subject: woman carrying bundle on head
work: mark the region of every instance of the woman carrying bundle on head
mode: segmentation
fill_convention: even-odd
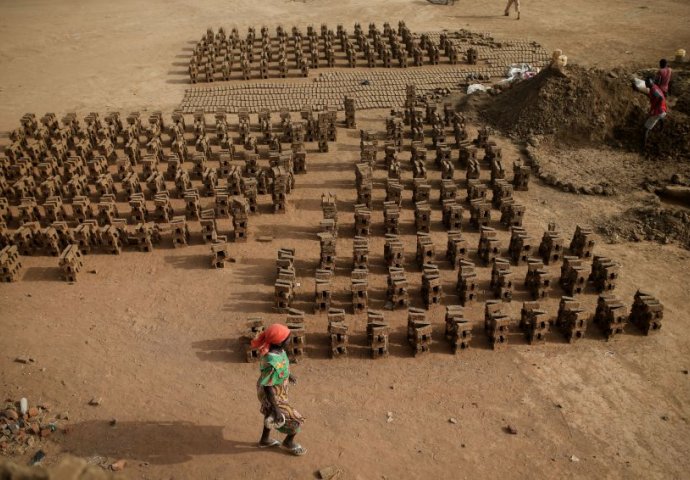
[[[290,404],[288,400],[288,384],[296,384],[297,380],[289,371],[289,361],[285,349],[288,345],[290,330],[283,324],[272,324],[252,342],[252,347],[259,349],[260,357],[260,374],[257,384],[257,391],[261,412],[264,416],[264,426],[259,444],[260,448],[281,446],[293,454],[299,456],[304,455],[307,450],[293,440],[299,431],[304,419]],[[287,435],[283,442],[270,438],[272,428]]]

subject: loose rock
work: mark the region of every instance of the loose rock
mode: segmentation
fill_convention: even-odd
[[[125,467],[127,462],[123,459],[121,459],[117,461],[110,465],[111,470],[114,471],[122,471]]]
[[[517,435],[518,433],[518,432],[517,428],[512,425],[508,424],[510,425],[505,426],[504,429],[505,432],[512,435]]]
[[[97,406],[101,405],[102,401],[103,400],[99,397],[94,397],[87,403],[92,406]]]

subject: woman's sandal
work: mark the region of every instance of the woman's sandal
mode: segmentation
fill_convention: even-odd
[[[301,456],[306,454],[307,453],[307,449],[298,444],[297,444],[292,447],[287,447],[283,446],[283,448],[287,449],[290,453],[296,456]]]
[[[281,442],[277,440],[273,439],[270,439],[269,443],[265,444],[259,443],[258,448],[268,448],[277,447],[281,445]]]

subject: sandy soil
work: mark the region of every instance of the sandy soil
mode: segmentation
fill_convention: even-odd
[[[420,478],[453,473],[463,477],[683,478],[689,470],[690,398],[688,319],[685,306],[690,253],[673,245],[600,243],[596,249],[622,262],[623,276],[617,294],[629,305],[637,287],[654,291],[665,305],[667,321],[659,336],[644,337],[631,332],[608,343],[592,328],[587,339],[570,346],[553,333],[545,346],[529,347],[516,330],[507,351],[492,353],[478,327],[474,348],[453,357],[442,338],[442,307],[430,312],[437,341],[427,357],[413,358],[404,338],[405,312],[387,314],[394,328],[390,358],[375,362],[365,358],[364,317],[347,317],[355,333],[351,358],[334,361],[327,358],[325,316],[308,315],[309,358],[293,368],[301,383],[292,391],[293,402],[308,419],[300,439],[310,453],[299,460],[278,451],[259,451],[254,447],[262,425],[255,396],[256,365],[245,364],[237,338],[248,315],[279,322],[284,316],[270,313],[276,248],[294,246],[302,289],[294,306],[310,311],[318,249],[319,197],[325,190],[337,194],[341,213],[335,304],[347,304],[353,228],[354,170],[358,140],[355,132],[340,131],[338,145],[328,154],[310,156],[310,173],[298,177],[286,216],[264,214],[251,218],[250,243],[230,245],[237,262],[220,271],[208,269],[208,247],[196,242],[185,249],[160,249],[152,254],[128,252],[117,258],[99,254],[86,257],[86,269],[97,269],[72,286],[58,280],[55,258],[27,257],[22,282],[0,285],[0,391],[5,398],[28,397],[32,402],[49,401],[56,410],[69,410],[71,429],[68,435],[56,435],[44,445],[50,463],[66,451],[84,457],[127,458],[130,478],[265,478],[275,473],[287,478],[312,478],[315,470],[332,464],[344,469],[344,478]],[[550,1],[524,6],[520,22],[499,16],[504,4],[434,7],[423,2],[265,2],[149,3],[142,9],[137,2],[43,2],[3,4],[0,54],[0,128],[12,128],[23,112],[161,108],[168,112],[181,100],[185,76],[177,55],[209,25],[246,25],[403,20],[416,30],[466,26],[511,37],[528,36],[590,64],[653,61],[690,41],[684,20],[690,17],[690,4],[663,0],[650,9],[620,1],[563,3]],[[526,229],[539,239],[549,221],[556,221],[568,238],[578,225],[625,209],[628,197],[594,197],[562,193],[533,181],[530,191],[514,195],[528,206]],[[383,171],[377,171],[370,291],[373,308],[383,307],[385,293],[382,230]],[[403,224],[409,278],[415,292],[421,284],[421,272],[414,265],[414,228],[409,189],[405,192]],[[445,243],[437,197],[433,197],[434,240],[449,304],[454,303],[455,272],[441,259]],[[385,111],[360,112],[360,127],[382,130]],[[513,145],[500,139],[508,165],[520,155]],[[509,308],[515,318],[526,294],[519,288]],[[561,292],[557,289],[545,305],[553,315]],[[12,362],[20,354],[38,359],[32,366]],[[478,303],[467,314],[478,323],[484,316]],[[255,237],[271,234],[277,239],[271,244],[256,243]],[[483,288],[488,288],[490,269],[479,269]],[[100,407],[86,405],[94,395],[104,398]],[[591,309],[597,297],[591,293],[582,298]],[[476,245],[479,234],[468,231],[469,245]],[[509,423],[519,430],[516,436],[502,431]],[[431,167],[429,176],[438,184],[439,172]],[[501,237],[507,247],[508,232],[501,228]]]

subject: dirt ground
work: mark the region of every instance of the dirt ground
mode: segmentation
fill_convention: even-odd
[[[545,346],[528,346],[516,330],[506,351],[492,352],[481,330],[482,303],[470,307],[465,315],[478,322],[473,347],[454,357],[442,338],[443,307],[430,311],[436,341],[429,356],[414,358],[405,342],[406,312],[386,312],[394,331],[389,359],[370,361],[365,354],[364,317],[347,315],[353,334],[350,359],[328,359],[325,316],[307,315],[309,358],[293,367],[300,382],[291,392],[292,402],[308,419],[298,439],[310,452],[301,458],[255,448],[262,424],[255,393],[257,365],[244,363],[238,337],[248,316],[260,316],[270,323],[285,317],[271,312],[276,249],[281,246],[295,247],[301,289],[294,306],[310,312],[319,247],[317,237],[321,192],[336,193],[340,212],[335,306],[348,304],[353,230],[354,164],[359,155],[357,131],[339,130],[339,141],[328,154],[309,154],[309,174],[298,176],[286,216],[263,213],[250,219],[250,242],[229,246],[236,262],[221,270],[208,269],[208,247],[197,237],[187,249],[161,248],[150,254],[128,251],[119,257],[98,254],[86,256],[86,272],[75,285],[60,281],[53,257],[25,257],[22,281],[0,285],[0,390],[3,398],[28,397],[32,403],[50,402],[56,411],[70,411],[69,434],[58,433],[42,443],[49,465],[66,452],[100,463],[126,458],[128,477],[156,479],[313,478],[315,470],[336,464],[348,479],[423,478],[452,474],[466,478],[684,478],[690,470],[690,375],[690,320],[686,308],[690,252],[674,244],[598,242],[596,249],[622,263],[622,279],[615,293],[629,306],[637,287],[652,291],[665,304],[665,326],[657,336],[643,337],[633,330],[607,343],[592,325],[586,339],[570,346],[553,332]],[[167,113],[178,105],[186,86],[182,51],[209,26],[376,22],[404,20],[414,30],[467,27],[511,38],[530,37],[550,48],[562,48],[572,60],[589,65],[649,64],[690,43],[690,3],[664,0],[651,5],[624,2],[524,2],[522,20],[502,17],[503,3],[461,2],[450,8],[419,2],[146,2],[17,2],[0,6],[0,129],[14,128],[23,113],[161,109]],[[648,194],[634,188],[649,171],[636,163],[617,195],[604,197],[566,193],[535,180],[528,191],[514,194],[527,208],[525,227],[538,239],[553,220],[569,240],[577,224],[595,224],[601,217],[621,213]],[[369,291],[373,308],[382,308],[385,300],[382,212],[384,170],[376,171]],[[443,304],[454,304],[455,271],[442,259],[446,241],[437,194],[440,172],[432,166],[433,197],[432,233],[447,295]],[[421,273],[414,263],[415,233],[410,190],[406,188],[401,221],[414,306],[420,306]],[[358,127],[382,130],[386,111],[358,111]],[[508,165],[521,156],[518,146],[499,138]],[[520,285],[509,308],[515,319],[527,295]],[[555,315],[560,289],[545,302],[550,315]],[[479,268],[481,287],[488,290],[490,269]],[[510,233],[493,221],[506,248]],[[37,359],[27,366],[13,361],[22,354]],[[590,292],[582,299],[592,311],[597,296]],[[610,175],[609,170],[592,165],[592,176]],[[255,242],[259,235],[274,235],[272,244]],[[479,234],[467,231],[469,245],[476,246]],[[104,399],[99,407],[87,405],[92,396]],[[626,160],[629,154],[606,154],[606,158]],[[268,197],[261,196],[262,212],[268,212]],[[517,436],[503,431],[509,423],[517,429]],[[523,279],[526,267],[518,267],[515,278]],[[34,452],[30,451],[16,459],[24,463]],[[587,167],[575,170],[584,179]],[[557,276],[560,264],[548,268]]]

